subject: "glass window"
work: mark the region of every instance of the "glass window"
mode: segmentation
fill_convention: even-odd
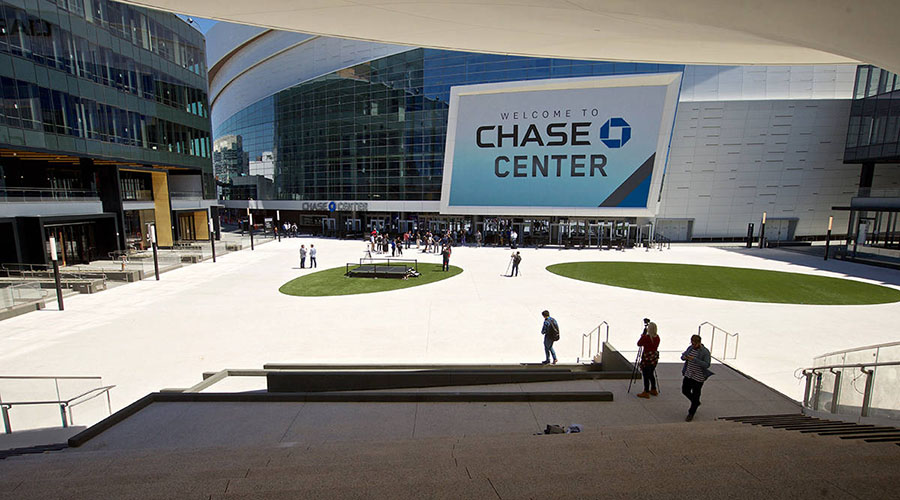
[[[859,66],[857,70],[857,77],[854,95],[855,99],[859,99],[865,97],[869,71],[870,67],[868,66]]]

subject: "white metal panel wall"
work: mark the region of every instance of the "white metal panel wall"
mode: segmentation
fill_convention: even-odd
[[[856,65],[818,65],[808,66],[685,66],[680,102],[690,102],[797,99],[851,99],[856,71]]]
[[[205,35],[206,44],[207,67],[211,68],[223,58],[246,41],[266,31],[267,28],[223,22],[218,22],[210,28]]]
[[[211,119],[213,129],[236,112],[262,99],[285,89],[338,70],[412,49],[411,47],[325,37],[313,37],[302,43],[301,37],[309,36],[285,32],[272,32],[252,41],[240,50],[246,54],[237,53],[233,56],[234,62],[229,61],[216,76],[216,81],[211,83],[211,99],[215,100],[211,107]],[[219,82],[220,75],[240,76],[224,83]],[[299,44],[285,50],[292,40]],[[268,59],[263,59],[274,54],[278,54]]]
[[[829,215],[835,216],[836,228],[846,227],[847,212],[831,212],[831,206],[847,205],[858,189],[860,166],[842,164],[850,104],[850,100],[794,100],[778,101],[687,102],[679,103],[658,218],[694,218],[693,237],[728,237],[745,235],[748,222],[758,224],[764,210],[771,217],[798,217],[797,235],[823,234]]]
[[[210,82],[210,98],[214,105],[221,91],[234,80],[241,77],[244,72],[252,68],[267,58],[305,41],[316,38],[312,35],[274,31],[269,31],[260,35],[237,50],[220,67]]]

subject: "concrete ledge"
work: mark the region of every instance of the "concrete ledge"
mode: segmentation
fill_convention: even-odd
[[[155,402],[165,403],[240,402],[244,403],[265,402],[320,402],[403,403],[516,402],[613,402],[613,393],[606,391],[578,392],[417,392],[356,392],[340,392],[250,393],[152,393],[74,436],[68,440],[68,447],[78,447]]]
[[[202,258],[202,254],[186,254],[180,256],[181,262],[184,263],[190,263],[195,264],[201,262]]]
[[[573,371],[565,369],[548,369],[534,368],[479,370],[435,370],[413,371],[273,371],[266,374],[268,392],[312,392],[335,391],[374,390],[453,386],[527,383],[609,378],[626,378],[631,376],[631,371],[610,373],[593,371]]]
[[[613,371],[626,371],[630,374],[633,373],[634,367],[633,363],[616,350],[612,345],[607,342],[603,342],[602,349],[601,362],[605,370],[607,369]],[[638,372],[638,378],[640,375]]]
[[[29,303],[14,306],[0,310],[0,321],[45,308],[45,302],[42,298],[41,300]]]

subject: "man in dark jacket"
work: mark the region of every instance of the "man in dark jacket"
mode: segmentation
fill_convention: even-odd
[[[442,271],[449,271],[449,264],[451,252],[451,248],[449,244],[443,245],[442,254]]]
[[[559,327],[557,321],[551,317],[548,311],[544,310],[542,313],[544,320],[541,332],[544,337],[545,360],[541,364],[549,364],[552,356],[552,364],[557,364],[557,357],[554,349],[553,348],[553,343],[559,339]]]
[[[519,265],[522,259],[520,254],[521,253],[517,251],[512,257],[512,269],[511,276],[518,276],[519,272]]]

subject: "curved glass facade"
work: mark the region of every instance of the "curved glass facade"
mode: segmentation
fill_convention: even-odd
[[[325,75],[282,91],[245,108],[221,123],[214,131],[214,168],[224,199],[245,199],[248,191],[233,188],[235,176],[250,175],[265,177],[272,183],[272,198],[288,200],[440,200],[450,87],[456,85],[554,78],[682,71],[682,65],[597,62],[518,57],[427,49],[413,49],[406,52],[374,60]]]

